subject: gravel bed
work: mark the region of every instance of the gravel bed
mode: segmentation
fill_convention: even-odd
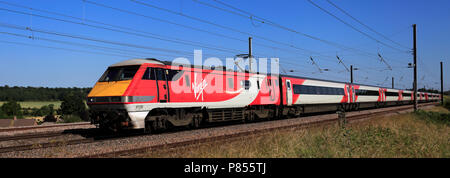
[[[226,136],[238,133],[245,133],[249,131],[254,131],[264,129],[275,128],[287,126],[303,124],[320,120],[332,120],[337,118],[337,114],[327,114],[323,115],[304,117],[282,120],[277,120],[262,122],[225,126],[193,130],[174,132],[176,133],[167,133],[152,135],[148,135],[138,136],[108,140],[104,140],[92,143],[81,144],[31,150],[5,153],[0,154],[0,158],[15,157],[25,158],[46,157],[66,157],[70,158],[75,157],[85,157],[92,155],[107,153],[115,151],[120,151],[164,145],[181,142],[188,140],[194,140],[222,136]],[[373,110],[368,110],[352,112],[347,113],[347,116],[358,114],[374,113],[376,111],[382,111],[391,110],[394,108],[384,108]],[[410,107],[412,106],[401,106],[395,108],[401,108]]]
[[[0,132],[0,137],[6,136],[10,136],[28,134],[44,133],[55,132],[61,132],[66,130],[83,129],[96,128],[96,126],[94,125],[67,125],[66,124],[59,126],[55,127],[43,128],[34,129],[24,130],[19,130],[3,132]]]
[[[26,145],[34,145],[38,146],[39,144],[46,143],[62,143],[66,141],[80,139],[86,138],[80,135],[72,134],[65,134],[63,135],[51,137],[38,138],[24,139],[16,140],[2,141],[0,142],[0,146],[1,148],[8,147]]]

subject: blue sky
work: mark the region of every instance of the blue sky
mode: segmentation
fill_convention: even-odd
[[[222,28],[127,0],[90,0],[90,1],[147,16],[145,17],[129,14],[102,7],[80,0],[17,0],[11,1],[0,0],[0,85],[20,86],[69,87],[92,87],[109,64],[132,58],[148,57],[171,61],[175,57],[186,57],[190,59],[194,49],[203,49],[204,58],[213,56],[222,59],[246,52],[248,47],[247,41],[250,32],[253,38],[253,50],[256,57],[280,57],[281,69],[291,75],[341,81],[349,81],[349,74],[334,56],[339,55],[347,66],[351,65],[360,69],[354,72],[355,82],[374,85],[391,86],[391,77],[395,78],[396,88],[411,88],[413,71],[405,66],[412,61],[412,55],[406,51],[412,49],[412,24],[417,24],[418,70],[419,87],[440,89],[439,62],[444,61],[444,70],[449,69],[450,45],[450,0],[330,0],[335,4],[368,26],[402,46],[387,40],[359,24],[324,0],[312,0],[318,5],[382,43],[376,42],[342,23],[305,0],[294,1],[290,0],[232,0],[222,1],[252,14],[305,34],[338,44],[334,46],[240,16],[209,7],[192,0],[138,0],[146,3],[226,27]],[[103,26],[105,24],[119,26],[140,34],[136,35],[95,28],[89,25]],[[331,70],[320,74],[308,57],[312,56],[319,67]],[[42,31],[88,38],[92,41],[49,34]],[[41,16],[68,20],[88,25],[82,25],[47,19]],[[386,70],[387,66],[378,59],[379,52],[394,70]],[[197,0],[226,9],[228,8],[214,1],[206,0]],[[129,47],[91,40],[92,39],[125,44]],[[168,41],[187,41],[197,43],[185,45]],[[450,90],[450,82],[444,82],[444,90]],[[450,72],[445,71],[444,78],[450,78]],[[402,50],[395,50],[382,44],[383,43]],[[174,53],[166,50],[184,51],[184,53]],[[27,27],[41,32],[20,29]],[[28,9],[44,10],[53,14]],[[66,17],[58,16],[53,13],[68,15]],[[240,33],[226,28],[231,28],[245,33]],[[92,23],[92,21],[101,22],[103,25]],[[30,35],[36,39],[24,38]],[[12,24],[19,28],[10,28]],[[344,46],[353,49],[343,49]]]

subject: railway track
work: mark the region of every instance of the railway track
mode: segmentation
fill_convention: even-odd
[[[57,146],[63,143],[67,145],[92,142],[93,141],[88,138],[73,140],[59,140],[48,142],[41,142],[26,144],[17,145],[18,142],[27,140],[27,142],[39,141],[39,139],[48,139],[62,137],[66,135],[74,134],[66,131],[71,130],[76,130],[77,127],[80,126],[90,125],[90,122],[80,122],[82,123],[59,124],[39,126],[13,127],[0,129],[0,132],[6,133],[9,132],[13,132],[16,134],[10,135],[0,136],[0,142],[8,142],[10,143],[5,145],[13,145],[0,147],[0,153],[28,150],[40,148],[45,148]],[[18,134],[14,132],[17,131],[26,131]],[[47,129],[56,129],[59,131],[50,131]],[[17,143],[11,143],[15,141]]]
[[[85,133],[84,138],[37,143],[11,146],[0,148],[0,153],[15,152],[30,150],[81,144],[92,144],[105,141],[111,142],[122,139],[125,140],[140,137],[157,137],[158,142],[142,146],[134,147],[130,149],[120,149],[112,151],[99,153],[87,154],[74,157],[124,157],[150,151],[167,150],[185,147],[193,146],[199,143],[218,142],[225,141],[232,141],[250,135],[261,135],[268,132],[275,131],[298,129],[327,124],[335,124],[339,119],[337,114],[326,114],[320,115],[297,118],[290,119],[276,120],[265,122],[258,122],[240,125],[262,124],[266,123],[267,127],[253,129],[252,125],[245,129],[236,131],[232,129],[224,134],[183,138],[172,141],[163,140],[173,134],[177,134],[177,132],[172,132],[154,135],[147,135],[137,132],[109,135],[100,135],[94,128],[91,133]],[[348,112],[346,118],[346,122],[352,122],[361,121],[372,117],[410,110],[413,107],[408,105],[406,106],[401,106],[378,109],[360,111]],[[7,141],[29,139],[38,139],[51,137],[55,137],[75,133],[61,132],[20,135],[9,137],[0,137],[0,141]],[[185,133],[198,132],[208,129],[212,131],[217,130],[226,130],[240,124],[221,127],[212,127],[203,129],[184,131]],[[435,105],[435,103],[420,104],[421,107],[429,105]],[[271,124],[277,122],[287,122],[283,125]]]
[[[18,127],[0,128],[0,132],[7,132],[16,131],[31,130],[35,130],[47,128],[62,127],[79,126],[86,125],[90,125],[90,122],[81,122],[79,123],[61,124],[48,125],[32,126]]]
[[[30,150],[44,148],[48,148],[52,147],[72,145],[86,143],[91,143],[100,141],[105,140],[119,139],[124,137],[128,137],[142,135],[144,134],[135,132],[130,133],[112,134],[108,134],[102,133],[97,129],[92,129],[90,130],[84,129],[84,132],[71,132],[63,131],[43,133],[30,134],[26,134],[11,136],[6,136],[0,137],[0,142],[9,141],[27,140],[34,139],[41,139],[55,137],[61,137],[71,135],[82,135],[83,138],[75,139],[61,139],[45,142],[36,143],[19,145],[0,147],[0,153],[4,153],[9,152]]]
[[[0,147],[0,153],[2,153],[15,151],[32,150],[30,149],[44,148],[53,147],[63,145],[68,145],[93,142],[93,138],[81,138],[83,139],[63,140],[56,140],[48,142],[42,142],[27,144]],[[66,136],[71,134],[64,131],[57,131],[55,132],[46,132],[40,133],[24,134],[9,136],[4,136],[0,137],[0,142],[13,141],[34,140],[32,139],[40,140],[38,139],[52,138],[52,137],[56,138]]]
[[[200,143],[217,142],[226,141],[224,140],[231,141],[243,137],[250,135],[257,135],[262,134],[273,131],[279,131],[293,129],[298,129],[317,126],[327,124],[332,124],[339,120],[338,114],[328,114],[323,117],[316,117],[319,119],[312,119],[312,120],[295,124],[272,127],[242,131],[240,132],[232,132],[228,134],[208,136],[204,137],[194,138],[186,140],[182,140],[173,142],[164,142],[160,144],[151,145],[137,148],[121,150],[97,154],[94,154],[82,157],[86,158],[111,157],[119,157],[132,155],[141,153],[149,151],[155,151],[163,149],[171,149],[179,147],[184,147]],[[350,112],[344,119],[348,122],[354,122],[363,120],[368,119],[372,117],[395,113],[404,112],[412,109],[412,106],[408,105],[406,106],[402,106],[386,108],[371,110]],[[423,104],[420,104],[421,107],[433,105],[436,105],[436,103],[427,103]]]
[[[51,142],[39,143],[33,144],[21,145],[5,147],[0,148],[0,153],[10,152],[19,151],[29,150],[41,148],[46,148],[53,147],[70,145],[86,143],[90,143],[94,142],[94,139],[92,138],[82,138],[84,139],[79,139],[63,141]]]
[[[49,132],[47,133],[29,134],[25,134],[10,136],[4,136],[0,137],[0,142],[3,141],[20,140],[28,139],[41,138],[53,137],[60,136],[64,133],[62,132]]]

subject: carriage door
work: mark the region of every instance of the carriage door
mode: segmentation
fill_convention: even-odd
[[[292,93],[291,82],[290,80],[286,80],[286,97],[287,105],[290,106],[292,105]]]
[[[158,94],[158,98],[159,102],[164,103],[164,102],[168,102],[168,91],[167,76],[166,78],[167,74],[168,71],[165,69],[158,68],[155,70],[156,74],[157,86]]]
[[[347,103],[351,103],[351,101],[352,95],[351,97],[352,91],[351,93],[349,85],[346,85],[347,95]]]
[[[352,99],[351,102],[353,103],[357,102],[355,101],[356,99],[355,94],[355,90],[353,84],[351,87],[351,95]]]

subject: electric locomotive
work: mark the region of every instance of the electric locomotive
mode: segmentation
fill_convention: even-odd
[[[171,127],[188,126],[196,128],[205,123],[233,121],[250,121],[262,119],[297,117],[307,113],[341,110],[356,110],[360,108],[392,106],[392,105],[413,104],[413,91],[390,89],[380,87],[314,79],[295,76],[228,70],[224,67],[211,67],[177,64],[170,62],[153,59],[131,59],[114,64],[108,67],[88,95],[87,102],[91,112],[91,122],[104,129],[114,130],[129,129],[143,129],[148,132],[159,132]],[[441,96],[437,94],[418,92],[418,100],[422,102],[437,101]]]

